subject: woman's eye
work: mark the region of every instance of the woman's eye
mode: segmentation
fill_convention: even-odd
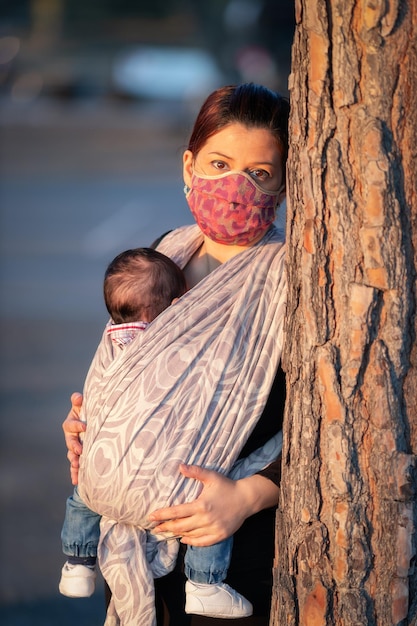
[[[222,161],[216,160],[217,161],[213,161],[212,164],[217,170],[223,170],[227,169],[227,167],[226,163]]]
[[[250,172],[250,176],[252,176],[255,180],[259,180],[264,181],[270,178],[270,174],[266,171],[262,169],[255,169]]]

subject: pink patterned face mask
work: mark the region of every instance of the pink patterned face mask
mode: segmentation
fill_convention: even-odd
[[[223,244],[244,246],[250,244],[266,231],[275,219],[278,199],[281,189],[275,192],[269,192],[262,189],[246,172],[232,171],[216,176],[192,175],[191,188],[187,191],[186,196],[190,209],[198,225],[203,233],[212,240]]]

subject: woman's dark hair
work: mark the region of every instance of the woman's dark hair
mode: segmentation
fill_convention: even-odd
[[[182,296],[187,290],[186,281],[183,273],[180,269],[170,258],[155,250],[148,248],[137,248],[125,251],[118,255],[109,265],[106,269],[103,288],[106,307],[114,323],[117,324],[138,321],[145,321],[150,322],[172,303],[173,299]]]
[[[239,123],[249,128],[261,128],[270,130],[277,141],[281,150],[284,168],[286,163],[288,151],[288,134],[289,100],[263,86],[252,83],[245,84],[225,86],[213,92],[203,104],[198,115],[189,141],[188,148],[195,157],[208,139],[227,125],[233,123]]]

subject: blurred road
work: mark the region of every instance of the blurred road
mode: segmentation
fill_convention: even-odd
[[[132,246],[147,245],[161,233],[177,225],[191,222],[182,191],[181,154],[189,132],[190,115],[172,107],[150,106],[81,104],[73,105],[39,102],[25,108],[0,103],[0,234],[1,422],[0,443],[1,499],[0,536],[1,545],[0,600],[0,619],[3,626],[98,626],[104,622],[103,586],[90,600],[70,600],[58,594],[57,587],[63,560],[59,541],[66,497],[71,491],[61,424],[68,410],[70,392],[80,389],[106,317],[101,295],[102,276],[107,262],[118,252]]]

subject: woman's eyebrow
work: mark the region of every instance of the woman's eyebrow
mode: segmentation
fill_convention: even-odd
[[[207,154],[211,156],[217,156],[223,158],[227,160],[233,160],[233,158],[229,156],[218,151],[215,150],[207,153]],[[260,166],[264,165],[273,167],[276,165],[272,162],[268,161],[257,161],[253,163],[253,165]]]
[[[229,156],[220,152],[215,150],[215,151],[208,152],[209,155],[214,155],[227,159],[231,159],[233,158]]]

